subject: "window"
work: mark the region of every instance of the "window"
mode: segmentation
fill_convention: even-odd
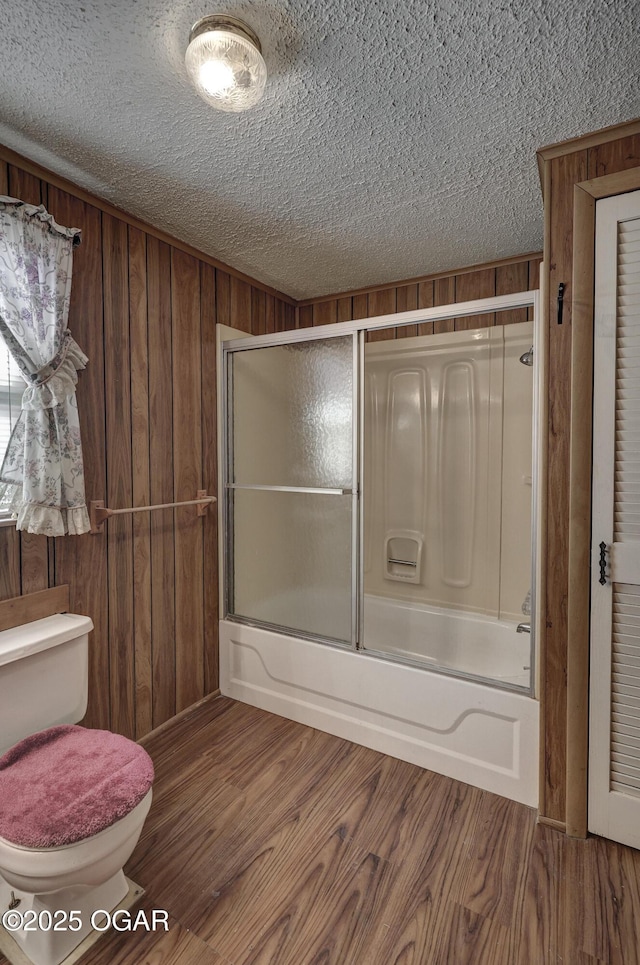
[[[0,335],[0,465],[2,464],[12,429],[18,418],[21,408],[21,401],[24,390],[25,384],[18,367],[11,356],[2,337]],[[0,508],[0,519],[5,518],[9,515]]]

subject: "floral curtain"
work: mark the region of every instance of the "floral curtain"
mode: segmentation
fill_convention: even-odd
[[[60,227],[43,206],[30,205],[13,198],[0,197],[0,331],[27,384],[22,401],[22,411],[12,433],[0,471],[0,509],[9,510],[17,519],[17,529],[49,536],[86,533],[90,528],[84,490],[84,476],[76,395],[77,371],[84,368],[88,360],[67,329],[72,273],[72,249],[80,243],[80,229]]]

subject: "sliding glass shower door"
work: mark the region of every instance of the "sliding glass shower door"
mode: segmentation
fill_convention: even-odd
[[[356,383],[357,335],[350,335],[235,350],[227,354],[227,535],[227,615],[345,645],[355,645],[356,620],[357,452]]]

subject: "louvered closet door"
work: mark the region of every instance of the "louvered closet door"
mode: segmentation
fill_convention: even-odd
[[[640,849],[640,191],[596,202],[596,261],[594,379],[594,446],[591,608],[589,830]]]

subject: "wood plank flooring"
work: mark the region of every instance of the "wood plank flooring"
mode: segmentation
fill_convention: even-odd
[[[640,852],[597,838],[575,841],[537,823],[534,810],[295,723],[220,697],[201,705],[145,742],[157,766],[153,805],[127,873],[147,890],[140,907],[169,912],[170,932],[109,934],[80,961],[85,965],[421,965],[640,965]]]

